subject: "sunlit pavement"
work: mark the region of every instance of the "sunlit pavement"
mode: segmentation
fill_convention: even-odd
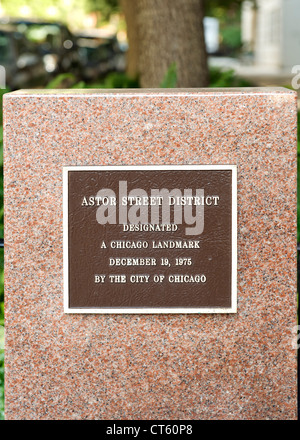
[[[267,86],[287,86],[292,87],[292,80],[295,74],[290,71],[277,68],[277,69],[272,66],[260,66],[244,62],[236,58],[226,57],[220,57],[210,56],[208,59],[209,66],[214,67],[218,67],[225,70],[232,69],[234,70],[237,76],[247,80],[254,85],[262,87]],[[298,94],[298,106],[300,109],[300,86],[297,90]]]

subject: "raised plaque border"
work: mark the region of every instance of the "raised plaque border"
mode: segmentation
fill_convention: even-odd
[[[95,314],[194,314],[233,313],[237,312],[237,165],[152,165],[130,166],[121,165],[119,166],[63,166],[63,264],[64,286],[64,313]],[[232,258],[231,307],[227,308],[164,308],[159,307],[155,308],[144,308],[146,307],[135,308],[69,308],[69,266],[68,243],[68,171],[98,171],[114,171],[121,170],[135,171],[148,170],[146,171],[158,170],[190,171],[197,170],[232,170]]]

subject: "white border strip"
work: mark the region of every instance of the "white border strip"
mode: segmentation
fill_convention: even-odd
[[[152,165],[143,165],[141,166],[67,166],[63,167],[63,263],[64,285],[64,313],[87,314],[196,314],[201,313],[205,314],[222,313],[237,313],[237,165],[231,165]],[[68,171],[120,171],[133,170],[131,171],[145,170],[149,171],[154,170],[232,170],[232,255],[231,308],[142,308],[69,308],[69,276],[68,243]]]

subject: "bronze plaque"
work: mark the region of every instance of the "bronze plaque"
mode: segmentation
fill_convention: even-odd
[[[64,167],[64,287],[65,313],[236,313],[236,165],[189,165],[183,166],[142,166]]]

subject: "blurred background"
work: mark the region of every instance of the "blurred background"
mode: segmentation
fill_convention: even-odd
[[[168,74],[173,86],[184,87],[243,85],[291,85],[293,74],[292,69],[300,63],[300,0],[294,0],[119,0],[4,0],[0,0],[0,60],[2,84],[11,89],[52,86],[108,87],[160,87]]]
[[[300,0],[42,0],[0,0],[0,101],[4,93],[22,88],[74,88],[207,87],[282,86],[300,91]],[[4,359],[3,340],[4,336],[3,249],[0,249],[0,418],[4,419]],[[2,178],[3,155],[2,130],[2,103],[0,103],[0,238],[3,238],[3,201]]]

